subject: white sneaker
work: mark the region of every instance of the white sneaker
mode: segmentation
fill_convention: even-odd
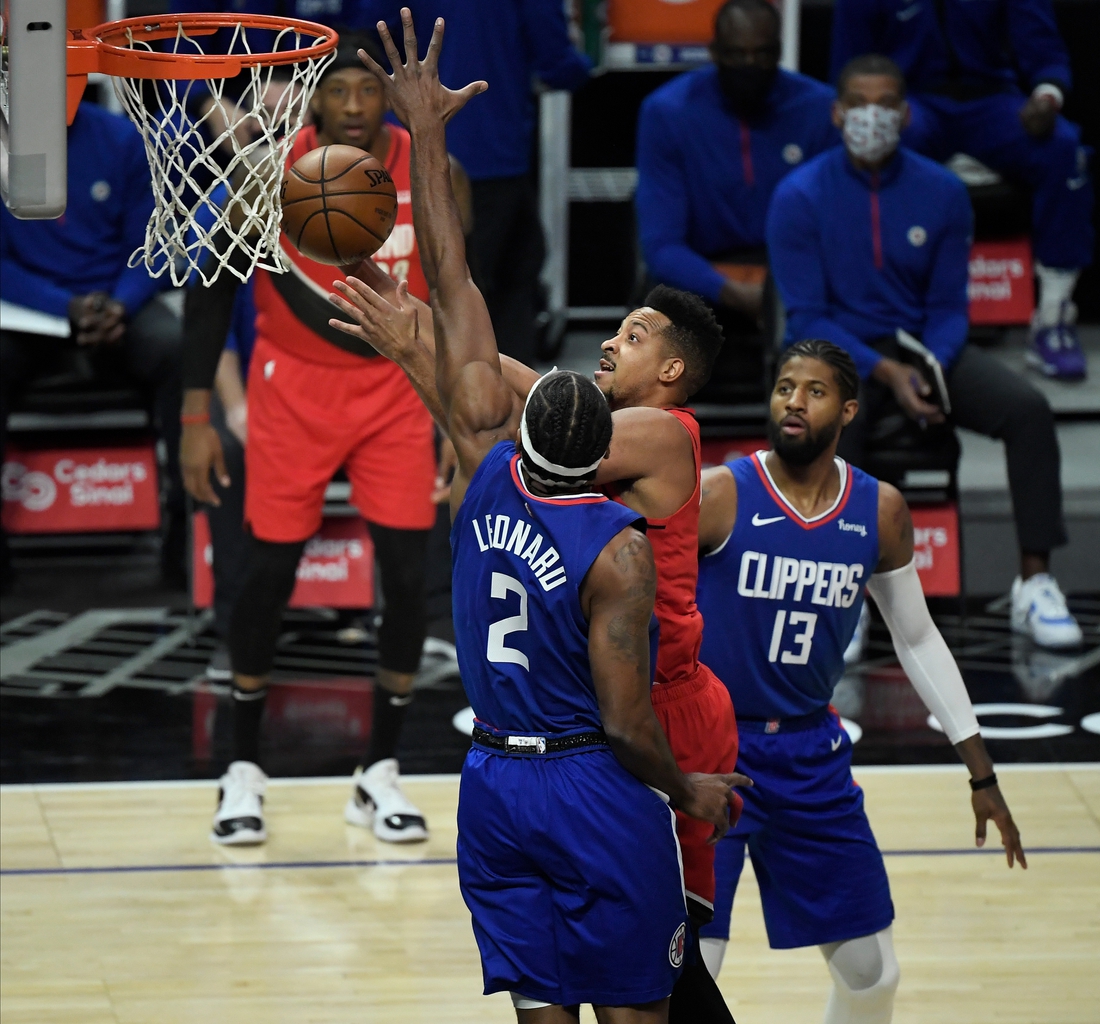
[[[1045,647],[1056,648],[1071,647],[1081,644],[1083,637],[1081,629],[1067,607],[1066,600],[1054,578],[1046,573],[1039,573],[1024,582],[1018,575],[1013,584],[1011,593],[1012,601],[1011,622],[1013,631],[1030,636],[1036,644]]]
[[[862,661],[865,651],[871,623],[871,618],[866,599],[864,596],[856,629],[849,644],[844,652],[843,658],[845,665],[855,665]]]
[[[347,823],[364,828],[372,828],[376,837],[386,842],[403,843],[423,841],[429,837],[424,816],[407,798],[398,787],[399,772],[398,761],[391,757],[375,763],[367,769],[356,768],[353,792],[345,807],[344,818]]]
[[[218,808],[214,817],[211,838],[214,842],[224,845],[251,845],[263,843],[267,837],[264,824],[262,807],[266,788],[267,776],[255,763],[244,761],[233,761],[220,780]]]

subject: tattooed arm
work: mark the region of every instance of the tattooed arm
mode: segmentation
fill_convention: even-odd
[[[643,534],[630,527],[617,534],[601,553],[586,576],[581,593],[582,606],[589,623],[589,657],[604,730],[617,760],[642,782],[668,795],[674,805],[686,813],[715,825],[714,840],[728,831],[728,807],[733,804],[732,785],[751,784],[741,775],[684,774],[679,769],[653,711],[649,693],[651,680],[648,631],[656,592],[656,571],[651,546]]]

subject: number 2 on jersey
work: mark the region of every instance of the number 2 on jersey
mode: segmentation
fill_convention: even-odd
[[[503,573],[493,572],[491,582],[491,596],[495,599],[507,599],[509,592],[517,594],[520,600],[520,609],[518,615],[506,617],[489,625],[486,659],[491,662],[517,664],[529,670],[529,659],[521,650],[504,645],[504,639],[510,633],[528,630],[528,595],[520,581]]]
[[[789,616],[785,608],[777,611],[770,644],[768,660],[773,663],[779,658],[783,664],[804,665],[808,663],[817,619],[817,613],[793,611]],[[805,624],[805,630],[794,635],[791,639],[799,648],[797,652],[786,650],[780,651],[783,639],[785,625],[792,627]]]

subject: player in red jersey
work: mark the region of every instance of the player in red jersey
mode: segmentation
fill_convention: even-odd
[[[660,285],[623,322],[616,336],[604,343],[596,380],[613,410],[614,431],[609,454],[597,472],[596,485],[645,517],[658,573],[656,608],[661,633],[651,701],[679,766],[685,771],[725,772],[736,762],[738,747],[735,714],[725,686],[698,659],[703,623],[695,604],[701,463],[699,427],[685,403],[707,380],[723,338],[711,312],[697,296]],[[404,288],[394,289],[374,274],[370,285],[354,277],[336,284],[335,305],[359,321],[359,328],[340,328],[367,340],[403,368],[434,416],[442,416],[434,383],[434,347],[430,311],[410,300]],[[715,887],[712,831],[677,812],[689,910],[696,925],[711,920]],[[716,989],[711,989],[701,964],[687,972],[673,994],[670,1020],[731,1020]],[[504,355],[501,366],[520,403],[524,401],[539,374]]]
[[[304,544],[321,525],[325,488],[342,466],[351,481],[351,501],[368,521],[387,605],[380,629],[371,744],[345,810],[345,819],[387,841],[406,842],[427,838],[425,818],[399,790],[396,747],[425,637],[424,562],[428,533],[436,517],[431,498],[435,476],[434,433],[430,417],[398,366],[328,325],[332,310],[326,299],[336,270],[297,253],[283,234],[281,244],[291,269],[282,275],[259,270],[255,278],[256,337],[248,383],[249,420],[245,478],[245,519],[251,534],[248,575],[231,617],[228,640],[233,671],[234,755],[223,779],[211,837],[223,845],[261,842],[267,837],[261,807],[266,778],[258,763],[260,723],[282,615],[291,594]],[[398,210],[392,234],[374,258],[374,266],[422,300],[429,298],[412,223],[408,132],[384,120],[388,105],[379,80],[361,65],[356,52],[374,46],[366,37],[345,35],[310,104],[315,123],[302,129],[288,158],[288,166],[314,147],[341,143],[369,151],[386,166],[398,190]],[[227,485],[218,437],[208,422],[211,380],[226,333],[236,280],[224,272],[211,288],[190,289],[186,317],[182,460],[187,488],[198,501],[219,503],[210,475]],[[452,164],[457,194],[469,198],[466,177]]]

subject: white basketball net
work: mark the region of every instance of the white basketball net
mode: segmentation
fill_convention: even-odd
[[[257,266],[280,273],[288,268],[279,244],[281,210],[280,193],[284,165],[323,69],[336,55],[332,52],[293,64],[245,67],[248,84],[237,99],[225,92],[226,79],[150,81],[144,90],[155,92],[157,111],[147,109],[141,79],[115,77],[113,85],[122,105],[142,135],[151,169],[155,208],[147,227],[144,246],[130,256],[130,267],[143,263],[154,278],[168,272],[178,288],[196,271],[208,286],[224,268],[245,282]],[[284,28],[270,45],[271,31],[262,31],[263,44],[256,52],[250,47],[249,34],[255,38],[260,31],[237,24],[228,53],[247,53],[306,48],[321,41],[294,28]],[[202,39],[188,35],[180,26],[169,53],[203,55]],[[153,49],[130,35],[131,48]]]

